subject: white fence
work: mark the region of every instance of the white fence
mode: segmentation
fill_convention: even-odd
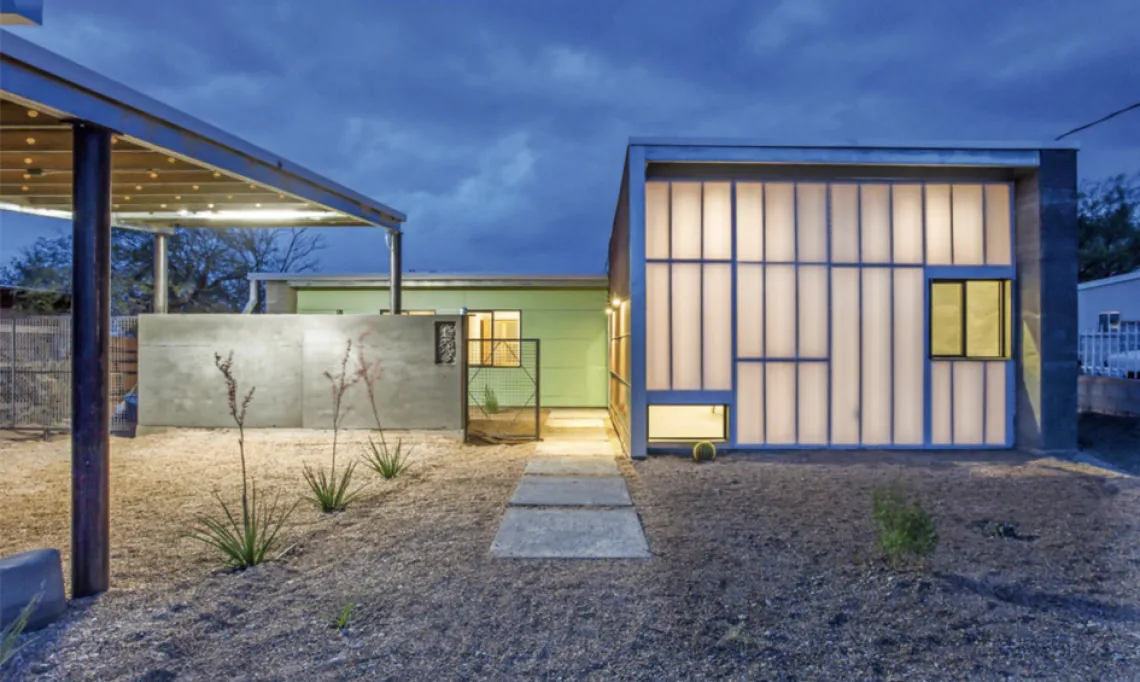
[[[1128,325],[1115,332],[1084,333],[1079,336],[1078,354],[1081,373],[1085,375],[1124,378],[1140,378],[1140,326]]]
[[[0,426],[11,428],[31,428],[47,431],[69,429],[71,420],[71,316],[37,316],[0,319]],[[134,389],[137,382],[137,317],[114,317],[111,327],[110,390],[111,430],[125,433],[133,428],[137,411],[134,399]]]

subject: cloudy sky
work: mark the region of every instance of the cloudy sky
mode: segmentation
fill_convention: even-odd
[[[741,2],[644,0],[202,0],[181,3],[146,0],[45,0],[45,26],[15,29],[21,36],[408,213],[404,261],[408,269],[473,272],[602,272],[627,138],[648,135],[748,137],[785,142],[1044,140],[1140,99],[1140,3],[1135,0],[961,0],[927,3],[906,0],[746,0]],[[1078,135],[1082,179],[1140,171],[1140,110]],[[373,272],[387,269],[383,237],[377,229],[331,232],[322,267],[327,272]],[[8,258],[35,236],[67,228],[57,221],[0,215],[0,256]]]

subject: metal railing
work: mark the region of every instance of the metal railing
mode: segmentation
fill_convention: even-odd
[[[71,422],[71,316],[30,316],[0,319],[0,418],[6,428],[32,428],[46,432],[68,430]],[[132,431],[137,418],[137,317],[115,317],[111,321],[110,358],[109,369],[110,389],[111,431],[120,433]]]
[[[1078,355],[1081,373],[1085,375],[1124,378],[1140,378],[1140,327],[1133,325],[1126,325],[1116,331],[1083,333],[1079,335]]]

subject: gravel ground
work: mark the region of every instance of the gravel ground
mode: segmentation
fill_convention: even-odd
[[[74,604],[65,620],[36,635],[12,673],[20,680],[663,679],[848,680],[1121,680],[1140,678],[1140,481],[1062,462],[1007,455],[860,453],[723,457],[711,465],[664,457],[623,465],[654,556],[646,561],[557,562],[492,559],[487,550],[532,446],[465,446],[420,436],[416,473],[403,480],[371,484],[369,496],[346,513],[324,517],[302,506],[288,532],[294,548],[282,561],[240,573],[211,571],[209,555],[181,536],[184,525],[235,468],[234,443],[229,433],[181,431],[114,443],[114,590],[99,598]],[[41,545],[67,546],[67,442],[0,445],[0,476],[7,492],[0,501],[0,554]],[[897,477],[921,498],[937,519],[942,542],[926,571],[889,572],[871,552],[869,490]],[[263,485],[300,493],[300,461],[328,453],[321,433],[251,433],[253,467]],[[329,623],[347,600],[356,605],[347,631],[334,630]],[[993,538],[984,531],[989,522],[1014,523],[1017,538]]]

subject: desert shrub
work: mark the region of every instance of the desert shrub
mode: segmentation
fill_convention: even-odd
[[[489,414],[496,414],[500,412],[500,405],[495,392],[490,386],[484,386],[484,396],[483,409]]]
[[[693,459],[697,462],[715,460],[717,453],[715,445],[710,442],[704,441],[695,444],[693,448]]]
[[[401,438],[394,447],[389,447],[387,442],[383,440],[378,444],[369,437],[368,442],[369,447],[365,449],[364,460],[365,464],[385,479],[393,479],[408,469],[410,465],[408,458],[414,446],[404,449]]]
[[[240,508],[235,510],[215,491],[214,495],[222,508],[223,518],[217,519],[201,515],[196,520],[197,527],[190,533],[190,537],[218,550],[222,554],[225,565],[240,569],[259,564],[269,559],[279,542],[281,529],[297,506],[296,502],[291,505],[281,505],[279,493],[271,502],[258,502],[255,486],[248,479],[244,445],[244,424],[248,406],[252,401],[256,387],[252,387],[238,404],[238,386],[232,370],[233,356],[232,351],[225,359],[215,353],[215,364],[222,375],[227,389],[229,411],[237,426],[242,488]]]
[[[15,619],[0,632],[0,672],[25,645],[20,643],[20,638],[30,619],[31,615],[39,603],[40,595],[36,595],[20,612]]]
[[[877,546],[891,565],[897,567],[911,560],[928,556],[937,548],[939,538],[932,518],[917,500],[909,499],[903,486],[897,481],[889,485],[876,488],[872,492],[872,514],[875,525]]]
[[[355,601],[351,598],[347,598],[342,604],[336,615],[332,620],[330,627],[342,632],[347,630],[353,619],[356,607]]]
[[[360,489],[349,491],[356,463],[352,462],[338,473],[336,463],[337,448],[344,410],[343,399],[348,390],[360,380],[359,373],[349,375],[347,367],[352,348],[352,341],[348,340],[339,364],[339,371],[336,375],[325,371],[325,377],[330,383],[330,390],[333,410],[332,421],[333,434],[331,466],[327,474],[323,466],[312,467],[306,463],[304,467],[303,476],[311,491],[310,499],[325,513],[343,511],[359,493]]]

